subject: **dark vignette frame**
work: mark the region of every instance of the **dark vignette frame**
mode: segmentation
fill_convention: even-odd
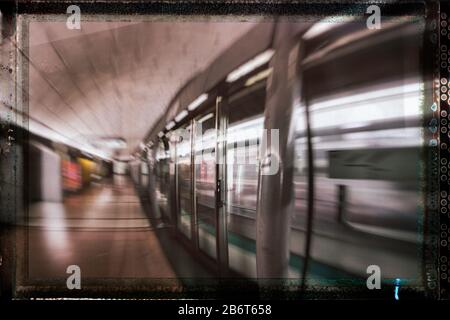
[[[440,142],[448,145],[450,139],[442,130],[442,110],[449,111],[449,103],[439,98],[439,79],[437,85],[435,79],[449,78],[449,71],[441,66],[441,56],[438,49],[445,43],[449,42],[448,38],[441,34],[442,11],[450,13],[450,6],[434,2],[428,5],[422,1],[402,1],[394,3],[365,1],[357,3],[346,1],[275,1],[268,3],[261,1],[242,2],[238,1],[129,1],[123,2],[115,0],[109,2],[53,0],[42,1],[34,0],[6,1],[13,13],[12,24],[17,23],[16,15],[34,15],[57,14],[66,15],[67,6],[74,4],[80,6],[82,14],[129,15],[149,14],[168,15],[268,15],[296,15],[317,16],[342,14],[353,15],[363,15],[368,5],[379,4],[384,16],[397,16],[407,14],[418,14],[426,17],[426,29],[424,41],[424,64],[423,68],[426,81],[426,91],[431,90],[431,97],[425,96],[425,105],[430,106],[433,102],[440,101],[439,112],[424,110],[424,128],[429,126],[429,113],[439,118]],[[443,191],[450,192],[448,183],[441,178],[445,175],[441,166],[439,172],[441,179],[440,185],[435,184],[439,181],[437,166],[443,158],[450,159],[448,148],[431,147],[426,149],[424,157],[424,168],[427,179],[424,203],[425,212],[423,228],[424,244],[423,256],[424,260],[424,277],[426,284],[425,293],[405,292],[405,297],[419,298],[424,296],[431,299],[448,298],[450,285],[443,277],[449,278],[449,270],[445,268],[450,252],[447,239],[448,233],[439,232],[450,225],[450,217],[440,213],[438,220],[438,208],[443,208]],[[167,286],[153,283],[149,283],[144,286],[129,279],[133,291],[119,283],[106,281],[105,284],[116,286],[113,291],[104,290],[102,286],[89,288],[80,292],[70,292],[70,297],[142,298],[217,298],[236,297],[236,291],[243,290],[243,298],[248,290],[247,282],[216,279],[213,283],[205,283],[187,290],[172,292],[166,289],[175,283],[167,283]],[[346,298],[373,299],[392,299],[391,288],[374,293],[367,290],[344,291],[311,292],[301,295],[296,291],[289,292],[283,284],[274,287],[268,292],[258,292],[262,298],[290,299],[305,298],[343,298],[342,293]],[[67,296],[67,290],[62,290],[55,287],[37,284],[25,287],[18,295],[15,287],[14,291],[15,298],[31,298],[37,294],[42,297]],[[21,249],[17,246],[20,242],[27,248],[27,237],[17,234],[15,252]],[[27,153],[24,148],[24,174],[23,193],[27,194],[26,173]],[[437,137],[428,130],[424,130],[425,142]],[[23,70],[20,79],[26,81],[28,64],[21,65]],[[14,261],[20,267],[28,269],[25,261]],[[26,133],[22,133],[23,142],[27,139]],[[28,279],[25,277],[21,279],[25,285]],[[440,191],[440,204],[436,202]],[[13,282],[18,281],[12,273]],[[27,27],[23,27],[22,32],[26,33]],[[28,108],[25,99],[23,107]],[[447,241],[445,247],[442,241]]]
[[[450,135],[448,131],[450,127],[447,123],[450,102],[448,89],[450,77],[450,59],[448,58],[450,54],[450,29],[449,25],[450,21],[450,6],[447,1],[446,3],[441,3],[440,14],[436,20],[438,33],[436,38],[439,39],[438,62],[439,76],[436,80],[434,94],[437,96],[435,101],[439,101],[439,162],[440,168],[439,172],[440,176],[440,195],[439,236],[437,239],[439,242],[439,260],[438,264],[439,288],[439,295],[442,299],[446,296],[447,300],[450,296],[450,273],[449,269],[450,245],[450,237],[449,233],[450,219],[450,213],[448,213],[450,196],[450,175],[448,171],[450,156],[449,140]]]

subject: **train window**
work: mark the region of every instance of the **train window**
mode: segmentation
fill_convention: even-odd
[[[417,232],[421,216],[420,155],[422,151],[421,120],[422,80],[419,75],[421,36],[411,31],[415,26],[404,26],[390,30],[383,38],[367,37],[332,60],[315,65],[303,73],[304,100],[309,112],[312,135],[314,180],[314,218],[308,279],[327,280],[366,279],[368,265],[378,265],[382,270],[384,280],[389,283],[396,278],[402,278],[412,284],[420,279],[420,266],[417,257],[420,247]],[[298,129],[298,147],[302,150],[304,130]],[[302,159],[298,156],[297,168],[300,173],[304,167]],[[328,70],[323,81],[316,81],[324,69]],[[301,126],[305,121],[298,114],[303,111],[299,107],[296,112]],[[353,65],[359,61],[366,61],[357,68]],[[297,209],[297,219],[302,216],[301,210]]]
[[[210,111],[195,120],[195,138],[194,142],[195,158],[195,188],[196,192],[195,203],[197,215],[198,239],[199,249],[216,259],[216,212],[215,208],[216,204],[215,199],[216,167],[215,153],[216,147],[216,137],[215,124],[216,118],[214,112]]]
[[[178,202],[177,225],[181,232],[191,239],[192,236],[191,231],[192,209],[192,182],[191,159],[191,125],[189,124],[175,131],[176,143],[176,154],[177,176],[177,198]]]
[[[262,133],[264,119],[263,115],[265,103],[265,81],[260,83],[242,90],[229,98],[228,103],[228,126],[226,134],[227,138],[226,169],[227,199],[226,203],[227,211],[228,248],[229,264],[230,268],[248,277],[256,277],[255,243],[256,235],[256,211],[258,180],[259,143]]]
[[[156,193],[156,200],[162,215],[170,219],[168,208],[169,190],[169,154],[164,145],[162,141],[160,141],[156,153],[155,173]]]

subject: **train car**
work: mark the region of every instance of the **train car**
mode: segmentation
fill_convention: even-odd
[[[170,211],[169,201],[169,197],[171,188],[170,181],[169,162],[170,156],[167,150],[163,141],[160,141],[155,149],[155,159],[154,164],[153,173],[155,177],[155,184],[152,189],[149,190],[150,194],[153,194],[156,208],[159,214],[167,221],[173,222],[172,220],[173,218]]]
[[[428,99],[429,92],[423,70],[423,22],[396,18],[386,22],[383,29],[367,29],[364,21],[345,21],[333,24],[316,21],[305,23],[263,23],[254,28],[214,62],[209,68],[186,84],[173,100],[168,112],[151,131],[147,140],[152,142],[153,173],[155,177],[154,200],[162,216],[175,226],[181,236],[200,256],[214,264],[223,275],[239,275],[250,278],[292,278],[311,285],[365,282],[369,265],[380,266],[385,284],[399,278],[412,287],[422,288],[424,284],[421,254],[424,248],[421,230],[424,220],[424,187],[423,156],[426,150],[421,129],[424,119],[423,105]]]

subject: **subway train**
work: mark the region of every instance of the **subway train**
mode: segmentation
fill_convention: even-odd
[[[409,18],[385,20],[381,29],[368,29],[364,20],[346,19],[338,22],[318,21],[299,23],[284,21],[260,23],[230,47],[207,68],[184,85],[171,101],[168,111],[149,132],[143,144],[136,152],[132,172],[133,179],[154,203],[158,215],[174,228],[181,240],[200,258],[213,266],[223,277],[241,277],[253,279],[291,279],[308,286],[365,285],[370,265],[379,267],[383,283],[390,284],[396,279],[413,288],[424,288],[423,231],[426,217],[425,194],[426,146],[423,124],[427,116],[424,106],[430,102],[431,82],[426,76],[424,20]]]

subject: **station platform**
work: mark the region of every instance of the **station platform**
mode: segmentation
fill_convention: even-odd
[[[83,279],[146,279],[207,277],[212,275],[194,259],[170,232],[170,228],[157,225],[148,216],[132,182],[128,176],[116,175],[111,179],[91,184],[83,193],[67,196],[62,203],[42,202],[32,203],[29,209],[29,218],[27,232],[28,276],[30,280],[37,280],[67,278],[66,268],[70,265],[76,265],[80,267]]]

